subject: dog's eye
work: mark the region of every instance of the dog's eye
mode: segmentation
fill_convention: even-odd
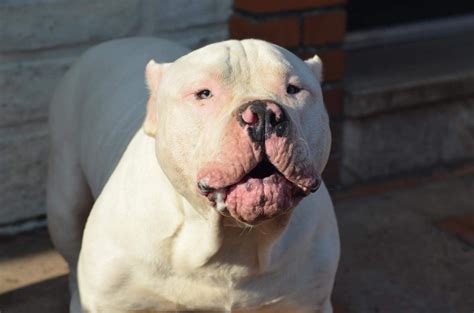
[[[198,100],[207,99],[211,98],[212,96],[212,95],[211,91],[207,89],[204,89],[196,93],[196,97]]]
[[[299,93],[301,90],[302,89],[294,85],[290,84],[287,87],[287,93],[292,95],[295,94]]]

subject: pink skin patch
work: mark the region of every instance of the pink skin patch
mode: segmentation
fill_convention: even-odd
[[[229,188],[225,202],[226,208],[233,217],[243,222],[254,224],[262,220],[274,217],[281,214],[294,207],[298,203],[301,198],[301,192],[297,197],[296,194],[298,191],[295,186],[278,173],[276,173],[262,179],[246,176],[243,180]]]
[[[198,173],[197,180],[200,193],[207,197],[214,206],[220,211],[227,211],[234,218],[245,223],[254,225],[261,221],[283,214],[295,207],[302,198],[312,192],[316,191],[320,183],[319,176],[309,158],[310,154],[304,142],[294,140],[298,137],[294,128],[287,137],[279,137],[274,134],[266,140],[263,147],[252,142],[249,136],[247,128],[257,122],[258,117],[248,109],[241,113],[246,124],[243,128],[237,121],[229,124],[222,139],[222,146],[217,158],[203,166]],[[275,105],[275,110],[281,114],[280,108]]]

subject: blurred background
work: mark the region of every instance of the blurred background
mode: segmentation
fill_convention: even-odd
[[[0,0],[0,312],[64,312],[67,299],[65,274],[68,268],[52,249],[45,228],[45,184],[48,148],[47,111],[52,91],[62,75],[83,51],[103,41],[132,36],[154,36],[170,39],[194,48],[225,39],[261,38],[285,47],[304,59],[317,53],[324,62],[324,100],[331,119],[334,146],[324,176],[335,201],[342,239],[342,257],[334,294],[337,312],[472,312],[474,308],[474,144],[474,0],[431,1],[423,0],[158,0],[81,0]]]

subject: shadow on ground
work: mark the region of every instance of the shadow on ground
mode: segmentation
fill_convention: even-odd
[[[3,313],[29,313],[38,312],[51,313],[68,312],[69,300],[67,278],[68,276],[64,275],[56,278],[50,279],[5,293],[0,295],[0,311]]]

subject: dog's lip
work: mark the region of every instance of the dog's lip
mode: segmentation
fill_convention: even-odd
[[[204,179],[198,180],[197,186],[199,191],[202,195],[207,196],[212,193],[221,192],[227,191],[230,187],[237,185],[249,177],[258,178],[262,179],[277,173],[284,177],[284,175],[278,171],[278,169],[266,158],[264,158],[240,178],[234,182],[225,186],[210,186],[206,183]],[[261,173],[263,172],[267,172],[270,171],[270,173]],[[292,183],[296,186],[298,185]]]
[[[224,189],[221,189],[207,196],[216,211],[223,215],[232,217],[236,220],[245,224],[254,226],[264,221],[287,213],[303,198],[307,195],[298,187],[277,171],[263,178],[257,178],[247,175],[237,183],[230,186]]]
[[[262,184],[279,185],[287,184],[293,190],[291,194],[291,198],[302,198],[318,190],[321,184],[321,180],[318,177],[311,188],[304,188],[289,179],[276,168],[268,159],[265,158],[260,162],[237,181],[226,186],[218,187],[209,186],[206,182],[202,180],[198,182],[198,189],[200,194],[206,197],[219,213],[225,216],[231,216],[227,208],[226,200],[231,191],[242,185],[247,181],[252,180],[256,181]],[[247,221],[241,221],[245,223]]]
[[[226,192],[231,187],[237,185],[244,180],[249,177],[258,176],[253,178],[259,178],[259,173],[256,173],[256,169],[258,172],[260,167],[267,167],[267,169],[263,169],[263,171],[268,170],[268,167],[271,167],[272,172],[270,175],[262,177],[262,179],[275,174],[279,174],[297,188],[300,192],[306,196],[317,191],[320,187],[321,183],[321,179],[317,177],[314,182],[309,188],[302,185],[287,177],[276,168],[275,165],[266,158],[258,163],[242,177],[232,183],[225,186],[210,186],[205,182],[205,178],[198,181],[197,186],[200,194],[207,197],[211,194],[218,192]]]

